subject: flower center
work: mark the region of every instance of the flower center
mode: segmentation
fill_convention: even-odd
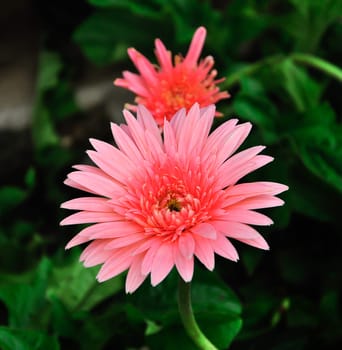
[[[170,211],[173,211],[180,212],[181,208],[182,208],[181,204],[177,199],[173,198],[172,197],[169,201],[168,199],[167,206]]]
[[[215,191],[213,185],[214,177],[208,177],[208,173],[202,172],[199,160],[185,166],[175,161],[170,167],[170,162],[167,162],[161,166],[159,163],[154,166],[149,173],[142,173],[137,174],[138,179],[132,182],[133,187],[129,190],[126,199],[128,204],[123,206],[130,209],[124,211],[126,217],[142,226],[147,235],[163,237],[163,239],[173,241],[179,238],[184,232],[201,223],[210,220],[212,212],[217,205],[220,196],[219,192]]]

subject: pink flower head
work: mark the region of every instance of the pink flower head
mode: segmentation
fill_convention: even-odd
[[[282,205],[284,201],[274,196],[288,189],[285,185],[272,182],[237,183],[242,177],[272,161],[272,157],[258,154],[263,150],[263,146],[252,147],[233,155],[249,134],[251,123],[238,124],[236,119],[228,120],[209,135],[215,112],[214,105],[201,109],[197,103],[186,113],[185,109],[180,110],[170,121],[166,119],[161,132],[151,113],[143,106],[138,106],[137,119],[128,111],[123,111],[127,125],[112,124],[112,131],[117,147],[95,139],[89,140],[94,148],[87,153],[96,166],[84,165],[75,165],[76,171],[70,173],[64,183],[70,186],[90,193],[94,196],[77,198],[63,203],[61,208],[79,210],[62,221],[61,225],[80,224],[93,224],[80,232],[67,244],[68,248],[90,241],[80,257],[86,267],[103,264],[96,278],[101,282],[128,270],[126,282],[126,292],[133,293],[150,274],[152,286],[159,284],[175,266],[184,281],[191,281],[193,274],[195,257],[209,269],[213,270],[215,253],[233,261],[238,261],[238,254],[230,240],[237,240],[261,249],[269,249],[266,241],[251,225],[269,225],[273,222],[266,216],[253,210]]]
[[[151,64],[148,59],[139,52],[133,48],[128,48],[128,54],[141,75],[135,74],[128,71],[123,71],[123,77],[114,81],[115,85],[123,87],[131,91],[137,95],[135,101],[139,104],[143,104],[154,116],[158,124],[163,126],[165,116],[168,121],[179,109],[184,108],[188,111],[191,106],[196,103],[203,107],[213,104],[224,98],[228,98],[229,94],[226,91],[220,92],[217,84],[225,79],[214,80],[217,74],[217,70],[212,70],[214,63],[213,57],[209,56],[197,63],[204,44],[206,33],[206,29],[200,26],[195,33],[186,56],[184,59],[179,55],[175,55],[174,64],[173,66],[171,52],[167,50],[161,40],[156,39],[155,44],[155,53],[160,67],[158,68]],[[132,105],[126,105],[131,110],[136,111],[136,106]],[[217,111],[216,115],[221,115]]]

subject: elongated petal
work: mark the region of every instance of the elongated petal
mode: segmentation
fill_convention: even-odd
[[[134,257],[134,259],[133,259],[127,275],[125,287],[126,293],[132,293],[143,283],[147,276],[142,274],[141,271],[141,266],[143,258],[143,255],[141,255]]]
[[[218,234],[216,240],[211,241],[211,244],[216,254],[233,261],[237,261],[239,257],[237,252],[235,248],[231,242],[224,235],[220,234]]]
[[[258,195],[276,195],[285,191],[288,190],[288,186],[281,184],[273,182],[254,182],[252,183],[247,183],[239,184],[227,189],[226,193],[230,196],[244,196],[246,198]]]
[[[124,271],[128,269],[128,268],[131,264],[133,259],[133,257],[128,254],[128,250],[121,249],[116,252],[112,252],[112,257],[106,260],[102,267],[101,268],[97,276],[98,282],[102,282],[116,276]]]
[[[216,239],[216,231],[215,227],[208,223],[202,223],[198,225],[191,229],[191,233],[192,232],[203,237],[211,239]]]
[[[85,172],[78,171],[76,172],[72,172],[67,176],[73,181],[90,190],[91,191],[96,193],[102,196],[110,198],[118,195],[122,192],[122,188],[115,182],[110,180],[104,176]]]
[[[154,257],[151,269],[151,282],[152,286],[155,286],[161,282],[169,273],[174,265],[173,252],[173,248],[172,244],[162,244],[159,248]]]
[[[184,257],[184,255],[180,253],[178,249],[176,247],[174,250],[174,259],[176,267],[180,275],[185,282],[189,282],[192,280],[194,269],[194,259],[193,257],[189,258]]]
[[[211,272],[214,268],[215,264],[214,255],[214,251],[211,244],[209,239],[203,238],[196,238],[195,243],[195,253],[196,257],[206,266],[207,270],[208,268]]]
[[[66,218],[60,222],[60,225],[64,225],[83,224],[87,223],[104,222],[108,222],[115,221],[119,218],[118,217],[117,215],[113,213],[103,212],[97,212],[83,211],[71,215]]]
[[[191,66],[195,65],[198,60],[203,47],[206,36],[206,29],[203,27],[199,27],[196,31],[192,40],[187,54],[184,60],[184,63],[190,66]]]
[[[178,240],[178,248],[180,252],[186,259],[190,259],[193,256],[195,248],[195,242],[191,235],[187,234],[188,235],[185,235],[184,234],[180,236]]]
[[[82,198],[77,198],[63,203],[60,208],[68,209],[79,210],[92,211],[107,212],[111,212],[114,210],[105,198],[93,197],[80,197]]]
[[[167,51],[164,45],[160,39],[156,39],[155,42],[155,53],[161,67],[167,74],[170,74],[172,70],[172,66],[171,53]]]
[[[226,221],[235,221],[247,224],[258,225],[269,225],[274,224],[272,220],[266,216],[260,213],[254,211],[241,209],[239,208],[235,208],[237,209],[233,209],[229,210],[225,216]]]
[[[132,61],[135,65],[141,74],[141,75],[146,82],[153,85],[157,83],[157,77],[155,69],[145,56],[133,48],[129,48],[128,53]]]

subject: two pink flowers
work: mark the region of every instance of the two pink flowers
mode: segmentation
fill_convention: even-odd
[[[269,249],[266,241],[251,225],[271,225],[273,220],[254,210],[282,205],[283,201],[275,196],[288,189],[285,185],[269,182],[238,183],[244,176],[272,161],[272,157],[259,154],[265,147],[257,146],[235,153],[251,131],[251,123],[238,124],[236,119],[229,120],[210,133],[216,111],[213,103],[229,96],[227,92],[220,92],[217,86],[216,71],[212,70],[213,59],[208,57],[198,63],[206,33],[204,28],[199,28],[195,34],[186,57],[176,56],[174,66],[170,54],[160,40],[156,40],[156,55],[161,68],[156,69],[143,55],[133,49],[129,49],[129,54],[141,75],[124,72],[124,79],[116,79],[116,84],[127,88],[136,93],[139,106],[129,106],[138,116],[124,110],[126,124],[119,126],[112,123],[112,131],[116,146],[94,139],[89,140],[95,149],[87,152],[95,165],[77,165],[65,182],[69,186],[88,192],[91,196],[74,199],[64,203],[61,207],[78,211],[62,221],[62,225],[81,224],[92,224],[75,235],[66,248],[89,242],[80,257],[86,267],[103,264],[97,276],[99,281],[104,281],[128,270],[126,281],[126,292],[133,293],[150,274],[152,286],[159,284],[175,266],[184,281],[189,282],[193,278],[195,258],[211,271],[215,266],[215,253],[233,261],[238,261],[238,254],[230,239],[237,240],[261,249]]]

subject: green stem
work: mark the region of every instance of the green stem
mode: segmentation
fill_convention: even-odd
[[[240,83],[241,79],[245,76],[253,75],[259,70],[271,64],[277,63],[289,58],[296,62],[310,66],[322,71],[323,72],[342,82],[342,69],[335,65],[318,57],[309,54],[299,53],[295,53],[288,56],[279,55],[271,56],[249,65],[228,76],[226,80],[221,84],[221,89],[229,89],[233,86]]]
[[[312,55],[300,53],[297,53],[290,55],[293,61],[307,65],[315,68],[320,70],[325,73],[342,82],[342,70],[338,67],[333,64],[318,57]]]
[[[201,331],[195,319],[192,308],[191,303],[191,283],[184,282],[180,276],[179,280],[178,291],[178,302],[179,310],[182,322],[186,331],[189,336],[198,347],[199,349],[206,350],[218,350],[204,335]]]
[[[280,55],[276,55],[274,56],[266,57],[266,58],[252,64],[250,64],[234,73],[228,76],[226,80],[220,85],[221,89],[228,89],[237,84],[240,83],[242,77],[254,74],[255,73],[262,68],[266,66],[282,60],[284,56]]]

